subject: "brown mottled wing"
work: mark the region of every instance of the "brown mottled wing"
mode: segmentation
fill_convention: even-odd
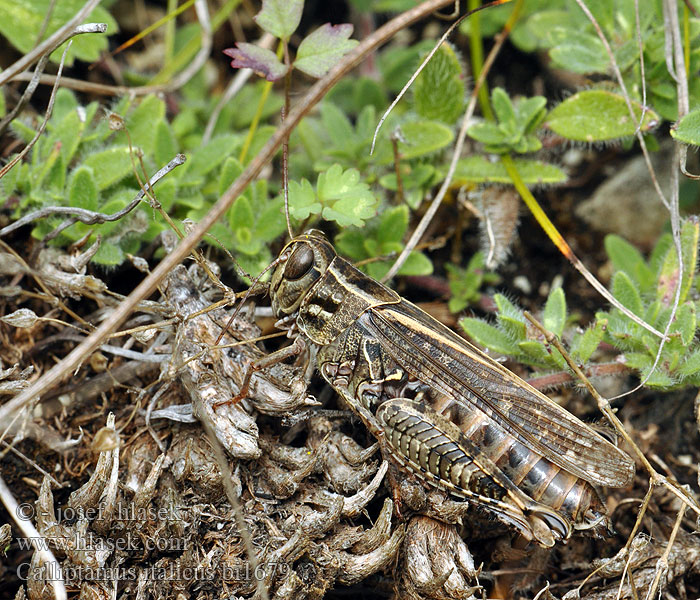
[[[400,303],[375,307],[363,315],[362,321],[381,344],[383,349],[409,373],[460,403],[468,403],[485,413],[517,439],[567,471],[592,483],[620,488],[628,484],[634,475],[634,463],[626,454],[607,441],[574,416],[411,303],[404,300]]]

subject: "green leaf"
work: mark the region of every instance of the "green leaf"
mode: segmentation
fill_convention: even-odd
[[[679,302],[684,303],[688,295],[693,279],[697,263],[697,251],[700,232],[700,222],[696,219],[688,219],[683,222],[681,229],[681,252],[683,263],[683,277],[681,283]],[[670,306],[674,301],[680,273],[678,259],[675,246],[671,246],[667,251],[658,279],[657,298],[666,306]]]
[[[625,272],[631,279],[637,283],[642,291],[651,291],[651,287],[655,282],[655,278],[651,270],[647,265],[638,249],[619,236],[610,234],[605,237],[604,243],[607,254],[616,270]]]
[[[181,176],[181,184],[199,183],[202,177],[213,170],[224,161],[227,157],[231,155],[233,149],[238,140],[236,136],[230,135],[223,135],[212,139],[207,145],[197,148],[185,164],[186,171]]]
[[[405,83],[412,75],[417,67],[420,63],[420,55],[431,50],[434,44],[431,40],[425,40],[407,47],[399,46],[389,47],[378,55],[377,62],[384,84],[391,92],[395,93],[401,90]]]
[[[326,23],[307,36],[300,43],[294,63],[294,67],[313,77],[320,78],[348,52],[357,45],[358,41],[349,39],[354,27],[350,24],[333,25]]]
[[[92,260],[97,264],[108,266],[118,266],[124,261],[125,257],[124,253],[119,246],[116,245],[109,242],[103,242],[98,249]]]
[[[335,147],[342,147],[350,143],[355,144],[355,133],[352,124],[346,115],[335,105],[329,102],[322,102],[320,109],[322,122]]]
[[[286,220],[283,211],[283,201],[281,198],[267,203],[264,209],[259,215],[256,222],[255,233],[258,238],[265,243],[273,240],[280,236],[286,229]]]
[[[249,229],[253,227],[255,223],[253,211],[250,202],[246,196],[239,196],[231,207],[228,212],[229,216],[229,225],[234,232],[244,228]]]
[[[92,169],[83,165],[76,169],[71,176],[68,195],[69,206],[78,207],[94,211],[98,210],[98,190]]]
[[[294,218],[300,220],[305,220],[312,214],[316,215],[321,213],[323,207],[317,200],[313,188],[308,180],[304,178],[301,183],[294,181],[289,181],[288,198],[290,215]]]
[[[398,144],[402,157],[407,160],[423,156],[437,151],[447,146],[452,142],[454,135],[452,129],[438,121],[415,121],[404,123],[401,127],[402,139]]]
[[[481,183],[512,183],[510,178],[501,162],[491,162],[483,155],[473,155],[459,160],[455,171],[454,180],[456,184]],[[540,161],[528,159],[516,158],[514,162],[520,176],[527,185],[535,185],[561,183],[567,180],[566,174],[559,168],[553,165]]]
[[[609,60],[606,50],[597,36],[584,32],[577,32],[568,27],[556,29],[553,33],[555,47],[550,50],[550,57],[557,66],[576,73],[604,73],[608,71]]]
[[[83,162],[83,166],[90,167],[94,175],[95,180],[100,191],[118,182],[128,175],[132,173],[132,163],[130,153],[128,146],[117,146],[94,154],[88,155]]]
[[[337,222],[339,226],[344,227],[352,225],[361,227],[366,219],[373,217],[376,213],[375,207],[376,203],[374,197],[361,201],[350,198],[339,200],[332,205],[324,207],[322,214],[324,220]]]
[[[642,106],[637,101],[631,101],[635,116],[631,119],[624,96],[603,90],[590,90],[577,93],[564,101],[552,110],[546,117],[548,127],[560,136],[577,141],[592,142],[609,140],[634,135],[642,113]],[[646,132],[658,124],[660,116],[646,108],[640,131]]]
[[[575,337],[572,343],[571,349],[571,353],[573,357],[583,363],[587,362],[598,347],[602,341],[607,325],[607,319],[597,319],[594,326],[587,328],[584,333]]]
[[[516,120],[515,115],[515,110],[512,102],[506,91],[500,87],[495,87],[492,92],[491,97],[494,112],[499,123],[506,124],[514,128]]]
[[[56,93],[52,115],[47,128],[51,129],[52,125],[61,121],[71,112],[77,111],[79,104],[75,94],[67,88],[59,87]]]
[[[51,133],[48,144],[52,146],[55,144],[60,144],[60,152],[66,165],[70,164],[80,144],[82,135],[86,125],[85,121],[81,117],[76,109],[67,113],[56,125],[51,127]]]
[[[11,44],[23,54],[28,53],[35,45],[48,14],[48,22],[43,39],[47,38],[76,14],[84,4],[83,0],[63,0],[54,3],[49,0],[0,0],[0,33],[9,40]],[[118,31],[117,24],[108,11],[101,7],[96,7],[83,22],[102,22],[107,24],[107,34],[86,34],[73,37],[73,42],[66,58],[66,66],[72,66],[75,58],[90,62],[97,60],[108,45],[107,36]],[[60,61],[65,45],[61,44],[51,55],[51,59],[55,64]]]
[[[222,196],[234,181],[239,177],[243,170],[243,168],[239,160],[233,157],[227,157],[221,169],[218,185],[218,196]]]
[[[672,331],[680,333],[682,342],[684,346],[688,346],[694,339],[696,328],[696,316],[695,307],[692,302],[687,302],[679,307],[676,316]]]
[[[541,124],[546,115],[546,108],[547,101],[545,97],[539,96],[520,99],[516,106],[516,121],[521,128],[523,132],[528,133],[535,131],[537,127]]]
[[[546,302],[543,315],[544,327],[558,337],[562,336],[563,330],[566,320],[566,302],[564,293],[561,288],[555,288],[550,293]]]
[[[433,270],[433,265],[429,258],[420,252],[412,251],[408,256],[405,262],[399,270],[397,275],[410,276],[422,276],[432,274]]]
[[[380,217],[380,223],[377,230],[377,238],[381,243],[390,242],[401,242],[408,226],[409,214],[408,208],[405,204],[387,209]]]
[[[154,138],[154,144],[153,151],[155,162],[157,166],[165,165],[174,158],[178,151],[178,144],[170,126],[165,120],[161,120],[156,126]]]
[[[479,290],[484,280],[484,276],[485,260],[483,252],[476,252],[470,259],[466,269],[448,263],[445,265],[448,275],[448,281],[452,297],[449,301],[448,307],[451,312],[458,312],[464,309],[471,303],[478,301],[481,296]]]
[[[317,186],[318,197],[324,207],[322,214],[324,219],[335,221],[342,227],[353,225],[360,227],[364,224],[364,220],[368,219],[375,215],[378,202],[366,183],[360,180],[360,173],[355,169],[350,169],[343,171],[340,165],[335,164],[326,171],[319,174]]]
[[[263,0],[261,11],[255,17],[257,24],[264,30],[278,38],[287,41],[299,25],[301,18],[304,4],[303,0]]]
[[[564,367],[564,363],[563,358],[559,352],[554,349],[550,352],[546,346],[541,342],[534,340],[526,340],[518,343],[518,355],[520,360],[535,366],[555,368],[560,368]]]
[[[685,360],[680,366],[677,370],[678,374],[685,377],[696,374],[700,371],[700,349],[695,349],[688,355]]]
[[[479,344],[491,350],[501,354],[512,355],[516,355],[520,353],[516,344],[504,333],[497,328],[479,319],[469,317],[465,317],[459,322],[469,337]]]
[[[413,95],[415,110],[421,116],[427,119],[436,119],[448,124],[454,124],[461,115],[463,111],[465,99],[465,89],[462,68],[452,47],[448,43],[443,43],[414,82]]]
[[[700,109],[695,109],[687,114],[670,129],[670,135],[674,138],[681,142],[697,146],[700,145]]]
[[[508,136],[498,125],[489,121],[476,122],[468,128],[468,135],[477,141],[488,146],[495,146],[507,143]]]
[[[166,177],[160,180],[154,187],[155,194],[158,201],[165,212],[170,212],[177,198],[177,185],[174,179]]]
[[[52,162],[51,167],[47,174],[45,185],[45,187],[56,193],[62,194],[65,186],[66,173],[67,167],[60,152],[58,152],[54,161]]]
[[[217,135],[232,130],[241,130],[250,126],[254,118],[264,121],[274,115],[278,114],[284,103],[283,99],[277,94],[268,94],[259,115],[257,114],[265,86],[269,85],[264,81],[258,80],[253,83],[249,83],[242,88],[236,96],[236,100],[224,108],[218,122],[222,129],[216,129]]]
[[[406,164],[402,165],[401,180],[405,190],[418,188],[428,184],[435,173],[435,169],[432,165],[420,163],[421,164]],[[379,184],[383,187],[392,191],[397,191],[398,187],[396,173],[384,175],[379,179]]]
[[[612,284],[613,294],[620,303],[638,316],[643,315],[643,308],[641,298],[638,290],[631,278],[623,271],[619,271],[614,275]]]
[[[494,300],[498,309],[498,319],[499,323],[506,333],[515,341],[521,341],[527,339],[527,328],[524,317],[521,310],[512,303],[508,298],[501,294],[494,294]]]
[[[155,144],[154,128],[157,128],[159,124],[164,123],[165,115],[165,102],[154,94],[150,94],[144,98],[132,114],[127,117],[126,123],[132,142],[133,147],[138,147],[142,149],[145,155],[150,155],[153,151]],[[174,158],[173,154],[168,160]]]

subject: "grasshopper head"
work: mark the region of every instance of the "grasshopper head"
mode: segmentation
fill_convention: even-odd
[[[291,315],[297,311],[304,298],[314,285],[325,272],[331,262],[336,256],[335,251],[322,232],[315,230],[310,230],[292,239],[284,248],[280,254],[279,263],[272,276],[270,290],[273,312],[278,319]]]

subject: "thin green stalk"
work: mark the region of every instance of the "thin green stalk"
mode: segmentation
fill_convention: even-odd
[[[477,12],[470,16],[470,56],[473,78],[477,79],[483,68],[484,57],[483,42],[480,25],[481,14]],[[483,114],[485,118],[492,121],[494,117],[489,101],[488,83],[484,82],[478,92],[479,103]],[[468,10],[474,10],[481,5],[481,0],[468,0]]]
[[[256,111],[250,126],[239,157],[241,164],[245,164],[245,159],[252,143],[254,135],[257,130],[266,101],[272,89],[274,82],[266,81],[261,94]],[[284,46],[282,41],[280,41],[277,51],[277,57],[281,58],[284,51]]]
[[[522,179],[511,156],[506,154],[501,156],[501,160],[514,186],[541,227],[559,250],[581,274],[598,293],[611,303],[615,307],[636,323],[659,337],[663,337],[663,334],[641,319],[620,303],[590,272],[575,254],[572,249],[543,210]]]
[[[164,38],[165,52],[165,59],[164,64],[168,64],[172,60],[174,53],[174,47],[176,28],[176,19],[171,19],[166,25]],[[167,0],[167,13],[170,14],[176,10],[178,0]]]
[[[174,75],[185,67],[193,58],[197,53],[201,44],[201,40],[200,36],[196,36],[191,39],[178,51],[170,62],[157,74],[152,79],[151,84],[155,85],[164,83],[170,80]],[[212,28],[212,33],[215,33],[218,29],[226,20],[230,14],[240,4],[241,0],[228,0],[212,18],[211,22]]]
[[[686,73],[686,77],[689,77],[690,61],[690,37],[691,39],[690,30],[690,14],[688,6],[684,3],[683,8],[683,34],[684,56],[685,67]]]

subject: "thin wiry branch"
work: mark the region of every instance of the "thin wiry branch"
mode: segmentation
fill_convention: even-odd
[[[166,83],[132,87],[121,85],[108,85],[71,78],[64,78],[61,86],[87,93],[112,96],[128,94],[132,96],[142,96],[154,93],[163,93],[177,90],[186,84],[199,70],[204,64],[209,56],[212,45],[212,31],[208,8],[205,0],[199,0],[194,4],[201,26],[201,47],[194,59],[189,63],[185,69]],[[51,75],[43,74],[38,81],[42,84],[50,85],[54,83],[55,77]],[[20,80],[28,80],[27,73],[21,73],[13,79]]]
[[[677,149],[676,156],[679,162],[673,161],[677,168],[671,168],[671,197],[670,202],[664,195],[654,171],[643,135],[638,128],[636,135],[655,189],[660,199],[669,212],[674,245],[679,265],[679,272],[672,309],[667,323],[653,364],[647,376],[634,388],[610,400],[633,393],[642,387],[651,376],[660,360],[663,349],[678,308],[684,269],[680,237],[680,218],[678,204],[678,171],[680,167],[680,157]],[[612,49],[599,24],[583,0],[576,0],[578,5],[591,22],[609,57],[617,82],[621,89],[631,117],[635,117],[631,99]],[[681,38],[677,18],[677,8],[675,0],[664,0],[664,18],[669,24],[665,29],[668,49],[679,48]],[[682,93],[685,86],[685,97],[687,102],[687,83],[682,48],[671,56],[667,56],[667,63],[675,61],[675,66],[668,70],[675,79],[679,77],[686,82],[678,85],[679,116],[682,110]],[[643,105],[642,113],[646,110]]]
[[[60,564],[50,550],[46,539],[39,533],[26,516],[22,508],[17,501],[0,474],[0,498],[8,513],[24,536],[31,541],[35,550],[44,565],[50,565],[51,581],[55,600],[66,600],[67,595]]]
[[[111,214],[102,213],[76,207],[64,206],[56,206],[46,207],[28,214],[0,230],[0,237],[5,235],[36,220],[61,214],[74,216],[63,223],[48,235],[45,240],[53,239],[59,233],[77,222],[92,225],[119,220],[134,209],[141,202],[146,192],[143,187],[128,205],[119,211]],[[149,179],[148,186],[150,188],[168,173],[185,162],[186,158],[184,154],[179,154],[165,166],[159,170]]]
[[[63,53],[58,70],[56,82],[52,90],[47,109],[44,119],[32,140],[8,163],[0,169],[0,180],[16,164],[24,157],[38,140],[44,131],[52,113],[54,103],[66,55],[72,43],[72,40],[66,47]]]
[[[5,70],[0,73],[0,86],[12,80],[20,73],[28,68],[38,60],[43,54],[49,54],[68,39],[79,33],[96,32],[94,31],[78,31],[79,25],[99,4],[100,0],[88,0],[76,14],[75,16],[48,38]],[[101,24],[104,28],[101,33],[106,32],[106,24]]]
[[[39,61],[30,81],[20,99],[13,108],[0,122],[0,135],[4,132],[9,124],[30,100],[38,85],[42,74],[45,67],[48,62],[50,54],[46,53]]]

